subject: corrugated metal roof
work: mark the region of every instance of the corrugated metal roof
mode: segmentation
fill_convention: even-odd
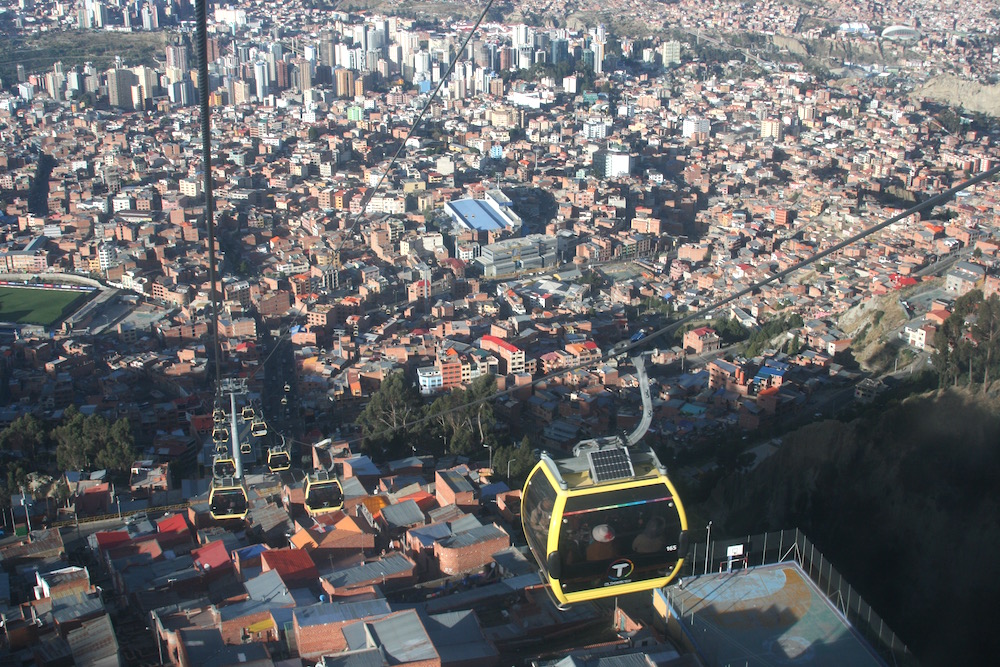
[[[516,576],[525,575],[534,575],[537,571],[537,566],[514,547],[510,547],[493,555],[494,560],[502,571],[507,574]]]
[[[442,664],[446,664],[491,658],[498,655],[496,648],[486,640],[475,615],[471,610],[463,610],[424,617],[424,626],[442,660]]]
[[[382,667],[383,663],[383,658],[381,653],[378,649],[372,648],[368,648],[358,651],[354,651],[337,655],[325,656],[316,667]]]
[[[281,600],[286,600],[291,604],[292,598],[287,588],[281,578],[277,570],[269,570],[243,583],[250,598],[254,600],[264,601]]]
[[[384,615],[390,613],[389,605],[384,599],[330,604],[322,603],[308,607],[294,610],[293,614],[299,625],[304,627],[337,623],[353,620],[360,620]]]
[[[357,477],[351,477],[341,480],[341,484],[345,499],[350,499],[368,496],[368,492]]]
[[[103,601],[97,596],[90,598],[73,598],[72,601],[65,600],[62,602],[71,602],[67,604],[62,604],[53,607],[53,619],[58,623],[65,623],[86,616],[91,616],[105,609]]]
[[[406,572],[411,572],[414,566],[413,562],[401,554],[393,554],[381,560],[338,571],[324,577],[328,582],[336,588],[348,587],[367,582],[381,581],[383,578]]]
[[[56,587],[62,584],[80,580],[89,580],[89,574],[87,570],[83,568],[75,566],[71,566],[58,569],[48,573],[38,573],[39,580],[45,583],[50,587]]]
[[[389,462],[388,464],[390,472],[394,472],[398,470],[410,468],[422,468],[424,462],[419,457],[413,456]]]
[[[480,527],[483,525],[475,515],[467,514],[450,523],[452,532],[456,534]]]
[[[508,534],[496,526],[492,524],[471,529],[457,534],[450,538],[441,541],[441,546],[456,549],[500,538],[505,538],[509,540]]]
[[[416,502],[412,500],[406,500],[402,502],[384,507],[381,511],[382,518],[387,523],[389,527],[398,528],[424,524],[426,519]]]
[[[361,622],[343,626],[342,631],[349,651],[353,651],[378,650],[368,633],[366,623]]]
[[[83,623],[79,628],[70,631],[66,638],[71,648],[75,662],[79,665],[92,665],[110,657],[117,656],[119,647],[114,632],[109,615],[105,614],[100,617]]]
[[[409,535],[418,540],[422,546],[429,547],[436,541],[451,536],[452,531],[447,524],[434,524],[412,529],[408,531]]]
[[[381,472],[371,459],[367,456],[362,456],[352,458],[345,462],[345,466],[350,466],[355,476],[363,475],[366,476],[380,476]]]
[[[369,623],[371,633],[377,644],[379,644],[389,660],[390,664],[413,662],[438,659],[438,655],[416,611],[410,610],[396,615]]]
[[[446,521],[455,521],[467,514],[454,504],[450,504],[435,509],[428,512],[431,523]]]
[[[453,470],[444,470],[437,473],[445,484],[455,493],[470,492],[474,491],[471,483],[465,476]]]
[[[651,663],[644,653],[629,653],[598,656],[569,656],[560,660],[546,663],[547,667],[650,667]]]

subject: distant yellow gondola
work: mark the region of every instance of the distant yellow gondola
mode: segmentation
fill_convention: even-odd
[[[247,491],[243,483],[239,480],[231,478],[213,479],[209,500],[210,513],[215,520],[224,520],[245,519],[249,510],[249,503]]]
[[[212,472],[214,478],[220,479],[234,476],[236,471],[235,459],[226,452],[216,454],[213,458]]]
[[[268,451],[267,464],[269,471],[273,473],[288,470],[291,462],[289,452],[282,446],[270,447]]]
[[[309,475],[305,480],[304,502],[307,512],[311,515],[315,515],[334,512],[340,510],[343,506],[344,494],[338,478],[326,471],[317,471]]]

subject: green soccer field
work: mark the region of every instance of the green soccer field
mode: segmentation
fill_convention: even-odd
[[[71,313],[76,305],[82,304],[94,293],[43,289],[0,287],[0,321],[50,326],[66,314]]]

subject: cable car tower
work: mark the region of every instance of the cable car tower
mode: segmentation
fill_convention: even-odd
[[[550,593],[561,610],[570,604],[663,587],[672,581],[680,571],[687,548],[687,521],[684,509],[665,468],[648,446],[640,444],[652,421],[652,404],[644,356],[633,357],[642,400],[642,417],[632,433],[585,440],[576,445],[570,458],[555,460],[544,453],[526,480],[522,496],[522,521],[527,542]]]

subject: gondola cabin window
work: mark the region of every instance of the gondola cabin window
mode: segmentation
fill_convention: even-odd
[[[536,469],[527,481],[524,494],[525,502],[522,508],[522,518],[526,540],[539,561],[544,562],[548,551],[548,537],[551,525],[551,519],[557,494],[547,477],[541,469]]]
[[[682,528],[679,514],[672,496],[664,493],[664,485],[658,483],[594,494],[567,497],[559,532],[560,575],[559,584],[564,594],[597,588],[661,578],[668,575],[682,556],[679,552]]]

